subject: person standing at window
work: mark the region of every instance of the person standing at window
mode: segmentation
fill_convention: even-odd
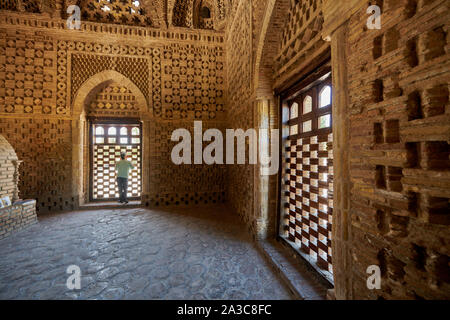
[[[123,203],[126,204],[129,202],[127,199],[128,180],[129,172],[134,169],[133,165],[130,161],[126,160],[126,153],[122,152],[120,156],[121,160],[117,162],[116,166],[117,178],[117,182],[119,190],[119,203]]]

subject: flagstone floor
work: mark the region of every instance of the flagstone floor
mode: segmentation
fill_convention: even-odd
[[[214,207],[194,209],[147,210],[142,208],[83,211],[64,213],[39,217],[39,223],[4,239],[0,240],[0,299],[291,299],[291,295],[274,274],[255,247],[240,220],[225,207]],[[67,268],[72,265],[78,266],[81,271],[81,290],[69,290],[66,285],[68,277]]]

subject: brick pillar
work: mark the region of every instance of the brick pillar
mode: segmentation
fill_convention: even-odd
[[[266,99],[261,99],[254,102],[256,110],[254,122],[255,124],[255,129],[258,130],[258,164],[254,168],[254,194],[255,222],[256,235],[258,239],[267,239],[268,233],[267,235],[269,220],[269,181],[268,177],[263,175],[263,169],[259,162],[259,154],[265,149],[269,148],[270,142],[262,138],[259,134],[259,129],[269,129],[269,105],[270,101]]]
[[[333,214],[332,243],[333,269],[335,288],[335,295],[337,299],[351,299],[351,276],[350,241],[349,205],[350,201],[349,146],[348,142],[349,138],[348,103],[349,103],[347,74],[347,41],[348,23],[346,22],[335,31],[331,38],[332,58],[333,98],[333,138],[334,176],[334,210]]]
[[[141,197],[143,206],[149,200],[150,196],[150,157],[152,153],[150,140],[151,128],[151,120],[143,120],[142,123],[142,165],[142,195]]]
[[[273,97],[269,98],[265,98],[257,99],[254,103],[256,111],[254,120],[255,128],[258,132],[258,164],[254,168],[254,199],[256,236],[260,239],[272,238],[277,236],[277,199],[278,195],[277,184],[277,175],[267,175],[265,168],[259,163],[259,156],[261,152],[272,153],[271,145],[272,141],[271,130],[277,128],[277,105],[274,101]],[[269,137],[262,137],[259,134],[259,129],[264,129],[268,130]]]
[[[83,148],[83,142],[84,134],[83,129],[84,121],[75,118],[72,122],[72,196],[75,200],[75,208],[84,203],[83,190],[83,171],[84,167]]]

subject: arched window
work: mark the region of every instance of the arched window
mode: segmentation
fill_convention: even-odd
[[[296,119],[298,116],[298,103],[294,102],[291,107],[290,114],[290,119]]]
[[[312,112],[313,104],[313,102],[312,97],[308,95],[309,96],[306,96],[303,102],[303,114],[307,114],[311,112]]]
[[[319,97],[319,108],[322,108],[330,105],[331,103],[331,87],[329,86],[324,86],[320,92]]]
[[[204,19],[208,19],[211,18],[211,13],[209,8],[205,6],[201,8],[200,13],[200,17]]]
[[[132,130],[132,135],[134,136],[138,136],[140,133],[140,131],[138,127],[134,127]]]
[[[122,127],[120,130],[120,134],[121,136],[125,136],[128,135],[128,131],[126,127]]]
[[[193,7],[194,5],[193,12],[193,18],[192,20],[194,28],[205,29],[214,29],[215,12],[214,10],[213,1],[209,0],[194,0]]]
[[[115,127],[110,127],[108,130],[108,135],[113,136],[115,136],[117,133],[117,131]]]
[[[102,127],[96,127],[95,134],[98,135],[104,135],[104,128]]]

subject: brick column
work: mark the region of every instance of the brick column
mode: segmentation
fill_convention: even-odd
[[[350,150],[349,141],[349,123],[348,116],[349,100],[347,60],[348,54],[348,21],[352,14],[366,4],[362,1],[354,0],[325,0],[323,5],[324,21],[323,38],[331,42],[331,54],[333,86],[333,136],[334,194],[332,230],[332,251],[334,283],[335,287],[333,296],[340,300],[353,298],[352,289],[351,245],[350,203],[350,190],[351,186],[349,164],[349,154]]]
[[[334,206],[332,236],[332,246],[333,268],[335,287],[335,294],[337,299],[351,299],[351,277],[347,276],[351,274],[350,243],[349,220],[350,186],[349,161],[349,137],[348,104],[349,99],[348,94],[346,38],[347,38],[347,23],[336,30],[332,37],[331,44],[332,51],[333,95],[333,138],[334,176]]]
[[[83,189],[83,170],[84,166],[83,147],[83,140],[84,136],[83,127],[84,121],[77,119],[73,119],[72,122],[72,196],[75,200],[75,208],[78,208],[78,206],[84,204]]]
[[[142,204],[145,205],[145,201],[149,199],[150,191],[150,167],[151,155],[152,153],[150,140],[151,128],[151,120],[143,120],[142,123],[142,165],[142,198]]]

